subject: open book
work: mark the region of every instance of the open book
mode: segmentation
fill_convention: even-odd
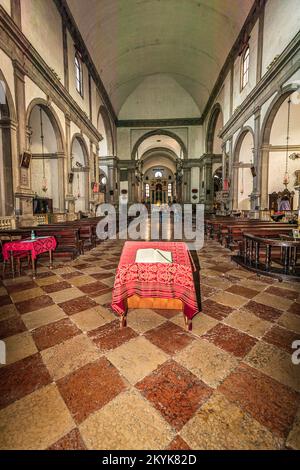
[[[135,261],[138,263],[172,263],[172,254],[170,251],[166,251],[157,249],[147,248],[149,249],[139,249],[137,250],[136,257]]]

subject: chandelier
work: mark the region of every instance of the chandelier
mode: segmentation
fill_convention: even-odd
[[[40,134],[42,153],[43,171],[42,187],[42,191],[46,193],[48,189],[48,186],[45,171],[45,164],[44,145],[43,124],[42,111],[41,105],[40,107],[39,107],[40,115],[40,122],[41,136]]]

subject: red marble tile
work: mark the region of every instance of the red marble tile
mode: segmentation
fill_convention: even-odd
[[[202,284],[201,285],[200,289],[201,291],[201,295],[204,297],[208,297],[212,295],[217,292],[217,290],[209,286]]]
[[[103,272],[99,273],[91,274],[90,276],[97,280],[106,279],[113,276],[113,274],[109,272],[105,273],[101,273]]]
[[[39,353],[37,353],[14,363],[0,368],[0,388],[1,392],[0,397],[0,408],[2,408],[45,385],[50,384],[52,380],[46,367],[43,362]]]
[[[287,435],[293,423],[300,401],[300,394],[286,386],[281,384],[270,377],[245,364],[241,364],[238,368],[228,376],[218,389],[230,400],[242,407],[245,411],[249,413],[259,422],[278,435],[283,437]]]
[[[201,337],[213,343],[217,346],[238,357],[243,358],[252,348],[256,344],[257,340],[254,338],[233,328],[223,324],[219,323],[205,334]]]
[[[287,352],[291,354],[295,351],[292,347],[293,341],[300,339],[300,335],[294,332],[280,326],[274,325],[271,329],[267,331],[263,337],[263,340],[268,343],[272,344],[287,351]]]
[[[53,270],[48,270],[50,271],[38,272],[37,271],[36,278],[39,279],[40,279],[52,276],[55,274],[51,271]]]
[[[83,293],[88,294],[94,294],[101,295],[103,290],[107,290],[108,288],[107,284],[102,283],[99,281],[95,281],[97,282],[94,282],[80,286],[79,288]]]
[[[136,332],[131,329],[130,327],[120,328],[120,324],[119,320],[114,320],[114,321],[104,325],[88,333],[88,337],[89,336],[101,351],[107,351],[115,348],[128,341],[133,338],[138,336]]]
[[[86,263],[81,263],[74,265],[74,267],[77,271],[77,269],[79,270],[84,269],[90,267],[90,264]]]
[[[98,291],[91,293],[88,294],[90,297],[94,299],[95,298],[101,295],[102,295],[112,292],[113,288],[111,287],[106,286],[106,288],[100,291]]]
[[[136,386],[143,394],[175,429],[179,430],[192,417],[199,407],[209,398],[212,393],[212,389],[186,369],[174,361],[170,361],[157,369],[151,374],[136,385]]]
[[[269,287],[264,291],[270,294],[276,295],[280,297],[286,298],[290,300],[297,300],[299,296],[300,292],[300,284],[299,287],[299,292],[295,292],[295,291],[283,288],[278,287],[278,286],[273,285]]]
[[[90,308],[96,307],[98,304],[90,298],[87,296],[83,296],[58,304],[64,311],[67,315],[71,315]]]
[[[56,450],[60,451],[67,450],[86,450],[86,447],[83,441],[79,431],[76,427],[74,429],[60,439],[49,447],[48,450]]]
[[[57,382],[57,385],[62,396],[73,416],[76,423],[80,423],[88,417],[92,413],[101,408],[121,392],[127,388],[118,371],[106,358],[102,357],[97,361],[86,365]]]
[[[7,286],[6,287],[7,290],[9,294],[11,294],[25,290],[34,288],[38,287],[36,283],[33,281],[28,281],[26,282],[25,282],[14,284]]]
[[[178,435],[172,440],[172,441],[166,449],[167,450],[191,450],[191,449],[185,441]]]
[[[159,314],[168,319],[170,319],[182,312],[180,310],[166,309],[153,309],[155,312]]]
[[[4,306],[12,303],[12,301],[9,295],[2,295],[4,296],[0,296],[0,306]]]
[[[174,354],[189,345],[195,338],[182,328],[171,322],[168,321],[153,329],[146,332],[145,337],[154,344],[160,348],[168,354]]]
[[[291,313],[292,313],[296,315],[300,315],[300,304],[299,302],[295,302],[289,307],[288,312]]]
[[[61,276],[61,277],[68,280],[73,278],[74,277],[82,276],[82,272],[78,271],[74,271],[72,272],[71,272],[59,275]]]
[[[81,333],[81,329],[80,331],[75,324],[71,322],[69,318],[58,321],[38,328],[32,332],[32,336],[37,346],[38,350],[43,350],[51,347],[57,344],[73,337]]]
[[[8,319],[1,321],[0,322],[0,339],[2,339],[22,332],[26,331],[26,327],[21,318],[18,314]]]
[[[245,287],[241,285],[236,284],[230,287],[231,288],[226,289],[226,292],[229,292],[233,294],[239,295],[243,297],[251,299],[252,298],[258,294],[258,291]]]
[[[210,299],[206,299],[206,300],[202,302],[202,311],[203,313],[212,317],[218,320],[222,320],[228,316],[233,310],[231,307],[225,306],[214,301]]]
[[[27,300],[16,303],[15,305],[19,312],[22,314],[30,312],[44,308],[54,304],[54,303],[51,297],[47,295],[42,295],[44,296],[39,296],[32,299]]]
[[[118,263],[113,263],[109,264],[101,265],[102,270],[103,269],[105,269],[109,270],[114,269],[118,267]]]
[[[245,309],[253,313],[260,318],[261,318],[267,321],[274,322],[282,315],[282,311],[276,309],[272,307],[264,305],[260,303],[251,300],[246,304],[242,308]]]
[[[59,282],[43,286],[42,287],[43,290],[47,293],[51,293],[56,292],[67,289],[72,287],[70,284],[64,281],[60,282]]]

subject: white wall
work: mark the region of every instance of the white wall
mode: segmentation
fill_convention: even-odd
[[[281,54],[285,48],[297,33],[299,31],[300,19],[300,0],[268,0],[265,9],[263,45],[263,65],[262,70],[264,74],[267,70],[268,65],[272,62],[276,55]]]

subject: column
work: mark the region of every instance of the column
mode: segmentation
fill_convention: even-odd
[[[254,137],[253,160],[253,166],[256,173],[256,176],[253,177],[253,188],[251,196],[251,209],[254,210],[259,204],[260,191],[259,184],[259,159],[260,153],[259,149],[260,135],[260,116],[261,118],[260,112],[261,112],[260,108],[255,109],[254,124]]]

